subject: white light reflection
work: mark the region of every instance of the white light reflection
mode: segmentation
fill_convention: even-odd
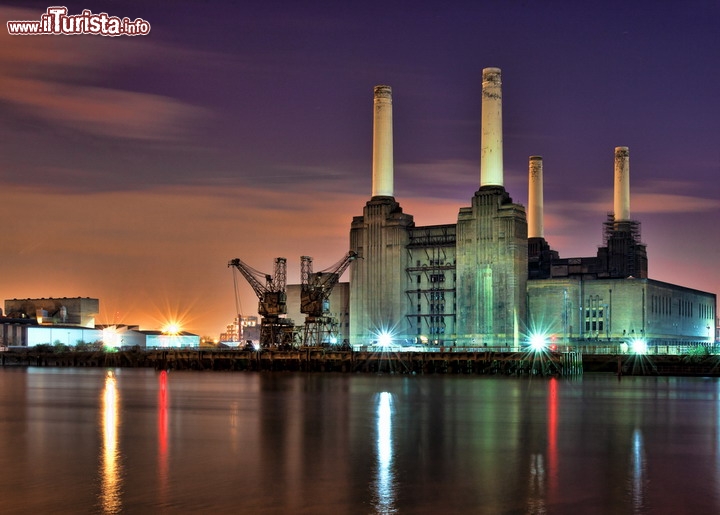
[[[119,396],[117,388],[115,375],[112,371],[108,371],[105,378],[105,386],[103,391],[102,408],[102,426],[103,442],[102,465],[101,469],[102,477],[102,486],[100,504],[104,513],[113,514],[122,512],[121,495],[121,467],[119,458],[118,439],[119,415]]]
[[[644,454],[644,446],[642,434],[639,429],[635,429],[633,433],[631,465],[630,492],[632,498],[633,508],[633,513],[641,513],[643,509],[644,492],[643,491],[646,464]]]
[[[543,454],[530,454],[530,470],[528,490],[529,495],[528,500],[527,512],[539,515],[547,514],[545,499],[545,488],[546,472]]]
[[[391,394],[387,392],[381,392],[378,398],[377,411],[377,473],[375,485],[375,513],[386,514],[398,512],[394,505],[395,499],[395,480],[393,468],[392,416],[393,412],[393,400]]]

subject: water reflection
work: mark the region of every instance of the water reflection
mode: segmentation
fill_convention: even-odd
[[[558,381],[555,377],[548,380],[547,403],[547,412],[546,431],[547,445],[545,455],[541,452],[530,454],[527,513],[542,514],[548,513],[548,506],[552,505],[557,495],[558,471],[558,408]]]
[[[559,399],[558,390],[559,380],[556,378],[551,378],[548,382],[547,424],[547,436],[548,490],[547,497],[550,504],[556,499],[558,493],[558,427],[559,417],[558,413],[559,407]]]
[[[530,454],[530,468],[528,504],[528,513],[537,514],[546,514],[545,489],[545,480],[546,474],[543,454]]]
[[[118,445],[119,409],[119,396],[116,383],[116,377],[112,371],[107,371],[105,378],[105,384],[102,396],[102,424],[103,446],[101,472],[102,482],[100,503],[104,513],[113,514],[122,511],[121,494],[121,488],[122,484],[120,459]]]
[[[631,471],[629,483],[633,509],[633,513],[637,513],[641,512],[644,504],[644,485],[646,470],[646,463],[645,459],[643,437],[642,433],[639,429],[635,429],[633,433],[632,442],[631,467]]]
[[[168,395],[167,388],[168,376],[167,371],[162,370],[159,375],[158,402],[157,422],[158,432],[158,469],[161,501],[165,501],[167,493],[168,473]]]
[[[375,509],[377,513],[385,514],[396,513],[395,500],[395,476],[393,468],[393,461],[394,455],[392,433],[393,399],[389,392],[383,392],[378,395],[377,410],[377,447],[376,451],[377,461],[377,468],[375,486]]]

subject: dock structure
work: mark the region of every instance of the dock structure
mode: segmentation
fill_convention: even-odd
[[[697,356],[656,354],[644,355],[609,353],[584,354],[571,348],[561,352],[533,352],[450,350],[401,352],[397,351],[346,350],[324,347],[308,347],[286,350],[206,349],[160,349],[144,350],[136,349],[113,352],[95,351],[58,351],[31,347],[0,352],[0,366],[87,367],[154,368],[158,370],[196,370],[276,372],[381,373],[419,375],[428,374],[483,375],[571,377],[587,372],[612,373],[624,376],[693,376],[720,377],[720,355]]]
[[[133,350],[114,352],[50,352],[32,349],[12,350],[0,354],[0,363],[4,366],[110,367],[147,367],[162,370],[277,371],[360,373],[498,375],[527,376],[567,376],[582,373],[582,359],[580,353],[570,352],[557,353],[511,352],[452,352],[448,351],[428,352],[388,352],[339,350],[317,347],[308,347],[291,350],[191,350],[183,349]]]

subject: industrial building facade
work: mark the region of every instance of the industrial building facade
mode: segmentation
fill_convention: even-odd
[[[456,224],[418,227],[394,197],[393,172],[392,99],[390,86],[376,86],[374,93],[372,194],[361,215],[353,218],[350,231],[350,249],[360,256],[350,267],[350,342],[354,345],[369,345],[388,333],[396,343],[470,347],[519,347],[535,331],[542,331],[567,343],[603,341],[623,342],[635,337],[647,339],[649,344],[709,344],[715,340],[716,295],[649,279],[646,247],[640,240],[640,223],[630,217],[629,152],[626,146],[615,148],[614,211],[604,223],[604,240],[595,257],[560,258],[543,237],[542,157],[532,156],[529,161],[529,209],[514,202],[503,186],[502,103],[500,69],[487,67],[483,72],[480,183],[468,207],[460,207]]]

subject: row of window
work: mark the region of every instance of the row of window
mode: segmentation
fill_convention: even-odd
[[[430,274],[428,277],[429,282],[432,283],[440,283],[445,282],[446,279],[445,274]],[[416,280],[418,285],[422,283],[422,275],[418,275]],[[456,274],[453,274],[453,281],[456,281]]]
[[[602,320],[595,320],[591,321],[587,320],[585,322],[585,331],[588,332],[593,331],[597,331],[602,332],[604,329],[604,321]]]
[[[714,319],[713,306],[706,304],[698,303],[696,311],[694,302],[678,298],[677,303],[678,316],[691,317],[697,316],[702,319]],[[652,295],[650,298],[650,309],[652,313],[669,316],[673,314],[673,300],[671,296],[663,295]]]

